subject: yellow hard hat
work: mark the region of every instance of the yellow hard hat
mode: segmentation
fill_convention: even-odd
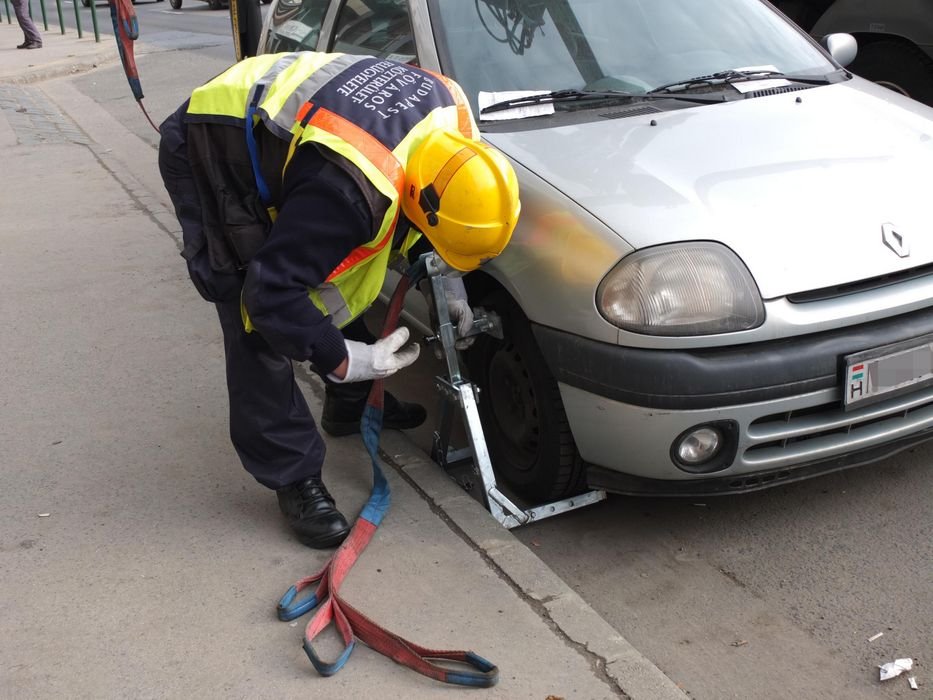
[[[413,151],[406,168],[406,188],[402,203],[403,211],[411,223],[426,236],[440,256],[451,266],[462,271],[471,271],[501,253],[510,239],[520,212],[517,177],[509,161],[494,148],[450,130],[435,130]]]

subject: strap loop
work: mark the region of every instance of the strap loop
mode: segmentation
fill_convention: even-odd
[[[296,601],[295,600],[299,592],[305,588],[308,584],[302,585],[306,580],[310,583],[309,579],[303,579],[295,585],[291,587],[280,600],[277,606],[277,615],[279,620],[284,621],[291,621],[298,618],[317,607],[319,601],[316,592],[306,598]]]
[[[312,644],[306,639],[303,644],[303,648],[315,669],[323,676],[328,677],[337,673],[347,662],[355,646],[355,640],[350,642],[338,658],[332,663],[326,663],[320,660],[313,648]]]

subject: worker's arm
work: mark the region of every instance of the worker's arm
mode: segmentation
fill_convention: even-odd
[[[286,171],[278,216],[267,241],[250,263],[244,285],[243,300],[252,323],[274,350],[295,360],[313,362],[319,371],[325,374],[333,372],[346,363],[347,353],[343,335],[309,299],[308,290],[321,284],[335,267],[355,248],[369,241],[372,236],[372,218],[359,187],[341,169],[321,156],[315,147],[298,148]]]

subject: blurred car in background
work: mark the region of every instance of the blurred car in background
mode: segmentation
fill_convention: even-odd
[[[229,7],[229,2],[226,0],[202,0],[208,3],[211,10],[215,10],[224,9]],[[181,9],[183,0],[169,0],[169,3],[172,8],[176,10]],[[263,4],[268,4],[272,2],[272,0],[258,0]]]
[[[929,0],[773,0],[774,4],[804,29],[817,38],[834,33],[844,32],[853,35],[858,43],[858,56],[848,67],[855,73],[927,104],[933,106],[933,3]]]

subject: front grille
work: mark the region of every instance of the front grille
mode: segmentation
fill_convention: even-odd
[[[798,464],[883,444],[933,427],[933,387],[892,398],[873,405],[847,412],[836,402],[763,417],[754,421],[748,426],[743,461],[757,468],[777,468],[785,465]]]
[[[793,303],[804,303],[827,300],[880,288],[928,276],[933,275],[933,263],[916,267],[859,281],[788,295],[787,299]]]

